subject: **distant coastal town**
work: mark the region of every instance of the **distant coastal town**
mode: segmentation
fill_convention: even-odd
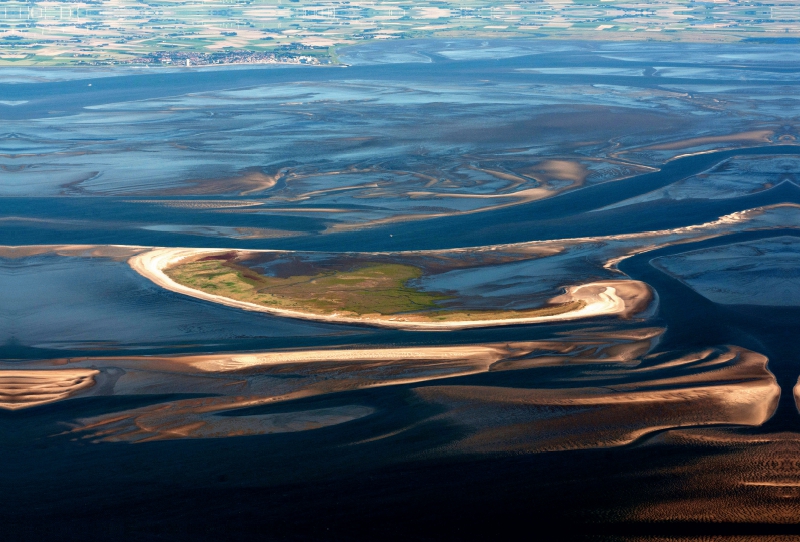
[[[242,50],[209,53],[186,51],[158,51],[127,61],[118,62],[120,64],[169,66],[199,66],[237,64],[293,64],[316,65],[330,63],[327,59],[320,59],[314,56],[287,53],[262,52]]]
[[[346,1],[338,0],[184,0],[176,3],[157,0],[9,0],[0,5],[0,65],[43,65],[190,64],[290,63],[295,64],[336,63],[334,48],[374,40],[441,38],[505,39],[510,38],[724,42],[747,41],[782,42],[796,40],[800,27],[800,6],[793,0],[695,2],[687,0],[655,0],[645,3],[623,0],[586,0],[565,2],[553,0],[528,0],[500,5],[484,0],[433,0],[418,2],[411,0]]]

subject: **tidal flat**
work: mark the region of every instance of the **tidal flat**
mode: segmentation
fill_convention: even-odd
[[[122,70],[0,74],[0,459],[5,467],[0,518],[10,539],[445,540],[511,536],[531,527],[586,540],[703,540],[734,536],[770,539],[799,536],[800,488],[797,339],[800,203],[797,105],[800,67],[790,45],[566,42],[523,41],[503,48],[457,40],[404,41],[401,50],[376,42],[341,49],[342,67]]]

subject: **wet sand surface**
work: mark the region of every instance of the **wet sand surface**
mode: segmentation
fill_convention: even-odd
[[[0,85],[0,99],[30,102],[0,110],[8,131],[0,136],[0,387],[0,522],[7,540],[466,540],[535,536],[582,540],[800,540],[800,366],[797,353],[797,267],[800,207],[795,106],[800,70],[780,46],[698,46],[689,55],[679,45],[569,44],[565,52],[463,61],[431,49],[426,63],[369,65],[392,51],[373,44],[348,53],[359,65],[327,70],[224,70]],[[179,284],[163,273],[171,264],[209,256],[233,261],[251,278],[340,277],[372,265],[414,270],[395,290],[432,299],[437,314],[489,314],[493,317],[434,322],[415,313],[363,314],[278,309]],[[528,318],[505,316],[576,302],[571,311]]]
[[[0,408],[11,410],[31,407],[61,400],[79,392],[94,385],[94,377],[99,371],[88,369],[56,369],[48,371],[24,371],[5,370],[0,373]]]

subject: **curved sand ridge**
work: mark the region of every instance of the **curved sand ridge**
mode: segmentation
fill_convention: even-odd
[[[454,448],[470,452],[546,451],[611,447],[629,444],[648,434],[667,429],[724,424],[759,426],[768,420],[776,411],[781,391],[774,376],[768,369],[766,356],[737,346],[729,345],[691,353],[672,360],[649,365],[645,362],[636,368],[621,366],[603,371],[589,370],[580,378],[563,381],[572,383],[571,387],[537,388],[445,384],[415,388],[413,392],[422,400],[446,408],[438,417],[467,429],[466,435]],[[623,375],[637,377],[622,385],[613,380]],[[615,384],[605,385],[604,379],[611,379]]]
[[[799,413],[800,411],[800,377],[798,377],[798,381],[797,382],[793,388],[793,395],[795,402],[796,407]]]
[[[285,351],[223,355],[182,356],[192,366],[205,372],[223,372],[243,370],[269,365],[308,363],[387,362],[396,363],[400,361],[418,362],[434,362],[439,370],[446,362],[470,362],[474,367],[465,370],[462,374],[485,371],[493,363],[510,354],[509,350],[512,345],[524,351],[525,343],[510,343],[504,347],[500,346],[479,345],[436,347],[344,349],[330,350],[326,349],[314,350]],[[445,372],[442,377],[451,376]]]
[[[172,248],[158,248],[131,257],[128,262],[132,269],[161,287],[174,292],[236,308],[286,317],[334,323],[357,324],[399,329],[440,331],[484,327],[565,321],[612,315],[627,317],[646,308],[652,298],[649,287],[642,282],[630,280],[609,280],[568,287],[566,293],[551,300],[557,303],[582,301],[580,309],[558,314],[516,318],[456,321],[412,321],[401,315],[352,317],[338,314],[323,314],[270,307],[208,293],[177,283],[165,274],[164,270],[183,261],[195,259],[202,256],[230,252],[216,249]]]
[[[94,385],[94,378],[100,371],[91,369],[58,369],[54,370],[0,370],[0,408],[15,410],[53,402],[64,399],[78,392]]]

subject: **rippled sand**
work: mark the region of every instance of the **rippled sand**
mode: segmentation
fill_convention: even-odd
[[[182,438],[217,438],[247,436],[314,430],[352,421],[373,414],[374,408],[358,405],[347,405],[338,407],[244,416],[219,416],[222,411],[263,405],[271,402],[271,398],[255,397],[218,397],[214,398],[192,399],[159,404],[156,408],[149,407],[127,411],[117,415],[78,419],[79,431],[88,437],[108,442],[141,442]]]
[[[179,356],[71,359],[52,362],[111,368],[119,376],[113,387],[112,395],[161,394],[183,392],[214,394],[219,396],[200,399],[181,399],[77,421],[75,431],[91,438],[137,441],[153,438],[203,438],[277,432],[272,415],[242,416],[235,412],[242,408],[283,404],[293,400],[325,395],[335,398],[337,393],[360,389],[417,384],[461,376],[513,371],[538,366],[568,364],[591,367],[600,357],[604,362],[631,368],[638,365],[637,357],[651,348],[663,329],[645,328],[624,333],[602,332],[559,340],[412,348],[307,349],[290,351]],[[309,416],[307,409],[297,410],[298,419]],[[287,420],[284,412],[276,419]]]
[[[664,429],[688,426],[723,424],[759,425],[769,419],[777,406],[780,390],[773,375],[766,369],[767,357],[737,346],[703,351],[654,365],[600,372],[587,372],[585,377],[550,388],[527,388],[453,385],[431,386],[417,389],[416,393],[422,400],[443,406],[447,411],[442,417],[464,427],[470,435],[454,446],[457,450],[490,452],[511,451],[540,452],[545,451],[618,446],[632,442],[646,434]],[[637,374],[635,382],[603,386],[603,381],[615,374]]]
[[[0,370],[0,408],[16,410],[49,403],[65,399],[81,391],[91,387],[95,384],[94,378],[100,371],[91,369],[52,369],[48,370]]]

